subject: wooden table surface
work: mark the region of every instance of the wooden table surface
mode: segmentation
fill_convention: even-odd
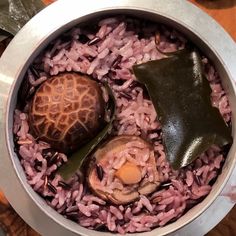
[[[188,0],[195,4],[206,12],[222,25],[225,29],[234,39],[236,42],[236,0]],[[0,227],[5,231],[7,235],[12,236],[40,236],[26,224],[24,222],[14,211],[4,196],[2,192],[0,192]],[[212,230],[206,236],[236,236],[236,205],[227,216]],[[53,0],[44,0],[45,3],[49,3],[53,2]],[[1,46],[0,44],[0,54],[1,52]]]

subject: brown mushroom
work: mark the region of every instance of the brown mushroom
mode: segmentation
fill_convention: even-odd
[[[32,130],[35,136],[51,144],[52,147],[65,152],[72,151],[79,147],[91,138],[98,132],[104,117],[104,102],[99,84],[88,76],[77,73],[63,73],[53,77],[44,82],[39,88],[35,94],[31,103],[31,106],[29,114],[29,122]]]
[[[137,136],[128,136],[122,135],[114,138],[104,145],[94,153],[94,157],[89,169],[87,179],[90,187],[94,193],[105,200],[111,201],[115,204],[127,204],[137,199],[141,195],[147,195],[155,191],[159,184],[159,175],[156,166],[156,161],[153,148],[149,143]]]

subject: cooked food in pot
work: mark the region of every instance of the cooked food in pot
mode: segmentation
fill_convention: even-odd
[[[180,218],[187,211],[200,202],[209,194],[216,179],[220,173],[232,141],[230,130],[231,126],[231,110],[217,71],[208,59],[180,33],[161,24],[124,16],[117,16],[78,26],[65,33],[51,43],[35,60],[29,68],[19,91],[19,98],[14,117],[14,126],[15,148],[27,177],[28,182],[36,192],[40,194],[50,206],[65,217],[76,222],[82,226],[95,230],[117,232],[121,234],[148,231],[156,227],[161,227]]]

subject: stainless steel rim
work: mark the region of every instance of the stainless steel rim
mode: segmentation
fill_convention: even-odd
[[[4,120],[9,111],[12,107],[7,108],[7,99],[9,94],[14,95],[10,89],[12,85],[20,81],[14,81],[14,78],[20,78],[29,64],[32,51],[36,55],[41,48],[34,52],[34,49],[44,41],[44,44],[49,41],[48,35],[61,28],[61,26],[67,24],[69,28],[76,19],[96,12],[103,12],[104,10],[121,9],[135,9],[154,13],[179,22],[199,35],[210,44],[212,49],[219,57],[224,62],[227,72],[231,78],[236,78],[236,51],[235,44],[231,38],[210,18],[195,7],[185,1],[179,0],[148,0],[144,2],[136,0],[129,1],[109,0],[100,1],[92,0],[87,0],[87,4],[83,6],[76,0],[71,0],[69,5],[67,0],[60,0],[47,8],[31,20],[19,33],[14,39],[5,52],[0,61],[0,81],[1,85],[0,90],[1,97],[0,106],[1,111],[0,116],[0,120],[1,124],[0,131],[4,132],[6,124]],[[67,221],[44,203],[44,202],[31,188],[22,185],[20,179],[25,180],[24,173],[17,174],[13,169],[17,169],[10,160],[9,155],[15,155],[8,151],[6,145],[6,137],[1,136],[0,149],[3,153],[0,165],[0,184],[12,205],[27,223],[44,235],[75,235],[77,231],[82,235],[91,235],[95,232],[89,231],[70,221]],[[219,196],[209,208],[200,216],[192,222],[172,234],[175,235],[197,235],[203,235],[222,219],[234,205],[225,197]],[[235,182],[236,170],[234,170],[225,188],[227,188]],[[213,219],[212,212],[217,210],[217,213]],[[214,30],[214,35],[209,33],[209,29]],[[96,232],[96,236],[105,234]],[[220,201],[221,208],[217,209],[219,206]],[[148,232],[144,235],[151,235]],[[30,35],[30,37],[25,37],[25,35]],[[65,14],[61,12],[70,12]],[[12,119],[10,116],[6,118]],[[28,63],[24,64],[25,60]]]

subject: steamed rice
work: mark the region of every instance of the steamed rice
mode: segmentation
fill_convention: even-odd
[[[163,58],[164,56],[160,51],[171,52],[185,47],[186,41],[180,34],[161,25],[150,23],[140,22],[135,19],[118,17],[101,20],[96,30],[76,27],[62,37],[57,39],[35,60],[34,65],[39,71],[40,79],[29,69],[27,77],[32,86],[37,86],[44,81],[51,75],[55,75],[61,72],[70,71],[80,72],[91,75],[98,80],[107,81],[113,90],[116,98],[117,108],[116,117],[113,128],[113,135],[134,135],[143,137],[154,145],[157,168],[160,174],[161,187],[148,197],[142,196],[136,201],[126,206],[108,204],[103,200],[91,193],[87,186],[83,183],[80,175],[75,175],[67,185],[54,173],[60,165],[67,161],[67,157],[62,153],[54,153],[54,158],[45,155],[44,150],[48,150],[49,144],[36,140],[30,133],[28,121],[27,106],[22,110],[16,110],[14,117],[14,132],[17,141],[20,160],[26,174],[28,182],[36,192],[40,194],[48,204],[65,217],[74,221],[85,227],[100,230],[107,230],[121,233],[149,231],[155,227],[160,227],[179,218],[189,209],[204,199],[210,192],[213,184],[221,169],[227,153],[216,146],[213,146],[199,157],[194,163],[178,171],[173,171],[166,159],[161,137],[161,129],[156,112],[144,89],[136,81],[130,70],[134,64]],[[230,122],[231,112],[226,94],[222,88],[218,74],[206,58],[203,58],[203,63],[212,91],[211,97],[213,106],[217,106],[226,122]],[[82,42],[85,35],[88,43]],[[156,47],[157,39],[159,43],[159,51]],[[112,163],[118,167],[121,163]],[[107,100],[106,93],[103,98]]]

